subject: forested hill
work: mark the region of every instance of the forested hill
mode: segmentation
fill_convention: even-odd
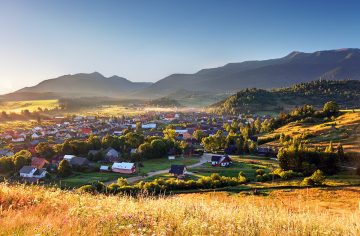
[[[246,89],[242,90],[222,101],[210,106],[211,110],[217,113],[231,114],[265,112],[278,112],[291,110],[293,107],[308,104],[318,108],[322,107],[325,102],[332,100],[339,104],[340,109],[348,109],[359,108],[360,100],[360,81],[352,80],[342,80],[338,81],[330,80],[321,80],[297,84],[290,87],[271,90],[269,91],[261,89]]]

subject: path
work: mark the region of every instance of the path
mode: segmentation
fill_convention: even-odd
[[[143,179],[144,179],[158,175],[165,174],[169,172],[169,169],[164,169],[166,170],[161,170],[157,171],[149,172],[144,176],[138,176],[127,178],[128,183],[131,184],[139,181]],[[191,165],[185,166],[188,168],[192,168],[200,166],[205,163],[208,162],[209,158],[211,158],[211,156],[207,154],[204,154],[199,160],[199,162]],[[108,185],[112,183],[116,183],[118,181],[116,180],[111,180],[113,181],[108,181],[104,183],[107,185]]]

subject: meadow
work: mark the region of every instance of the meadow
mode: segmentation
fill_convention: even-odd
[[[340,143],[343,145],[344,149],[347,153],[353,153],[359,155],[360,153],[360,112],[354,112],[347,112],[331,121],[327,121],[316,123],[311,123],[293,122],[283,126],[276,130],[261,137],[262,138],[269,138],[278,135],[282,133],[290,136],[295,138],[299,138],[303,137],[308,140],[310,144],[322,147],[327,146],[331,140],[335,144]],[[277,146],[279,145],[278,141],[274,141],[266,144],[267,145]]]
[[[93,195],[38,186],[8,185],[3,182],[0,186],[0,221],[1,235],[170,235],[360,235],[360,188],[354,187],[341,187],[330,189],[323,189],[319,188],[295,190],[277,190],[258,195],[253,195],[248,192],[237,194],[232,194],[221,192],[212,193],[179,195],[164,197],[139,196],[135,198],[126,196]]]
[[[51,110],[57,108],[59,105],[58,100],[33,100],[29,101],[11,101],[1,102],[0,105],[0,111],[5,111],[8,113],[19,113],[23,110],[29,110],[30,112],[37,111],[38,111],[38,108]]]

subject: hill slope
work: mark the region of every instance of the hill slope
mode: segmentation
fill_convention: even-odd
[[[57,78],[46,80],[33,87],[27,87],[7,96],[8,97],[21,97],[21,95],[38,94],[50,93],[54,96],[55,93],[57,97],[70,97],[93,96],[123,97],[135,91],[143,89],[151,85],[151,83],[142,83],[132,82],[122,77],[114,76],[107,78],[97,72],[88,74],[82,73],[78,74],[61,76]]]
[[[317,108],[322,107],[324,103],[331,100],[337,102],[342,109],[358,108],[360,103],[360,81],[352,80],[333,81],[322,80],[298,84],[290,87],[272,90],[270,91],[259,89],[244,89],[222,101],[211,106],[216,113],[238,114],[241,113],[253,113],[261,111],[276,111],[278,112],[291,110],[293,107],[306,104],[311,105]]]
[[[253,88],[253,87],[265,89],[289,86],[298,83],[311,81],[321,79],[347,79],[360,80],[360,49],[343,49],[339,50],[320,51],[312,53],[293,52],[282,58],[259,61],[247,61],[239,63],[231,63],[221,67],[201,70],[194,74],[173,74],[155,83],[143,91],[141,94],[149,96],[153,94],[164,96],[177,90],[184,89],[189,91],[234,92],[244,88]]]
[[[219,193],[180,195],[169,197],[142,197],[136,198],[113,196],[82,194],[56,189],[23,185],[11,186],[1,183],[0,188],[0,203],[2,207],[0,226],[2,235],[150,235],[296,235],[324,235],[334,232],[340,235],[356,235],[360,234],[358,202],[360,196],[359,188],[354,187],[326,189],[307,189],[288,191],[273,191],[266,197],[261,196],[231,195]]]

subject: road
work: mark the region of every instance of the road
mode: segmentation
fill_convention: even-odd
[[[140,181],[144,179],[158,175],[165,174],[169,172],[169,169],[164,169],[166,170],[161,170],[147,173],[146,176],[138,176],[127,178],[128,183],[131,184]],[[200,166],[210,160],[211,156],[207,154],[204,154],[199,160],[199,162],[185,167],[189,168],[192,168]],[[107,185],[109,185],[112,183],[116,183],[117,181],[118,180],[114,180],[110,181],[104,183]],[[190,171],[189,174],[191,174]]]

